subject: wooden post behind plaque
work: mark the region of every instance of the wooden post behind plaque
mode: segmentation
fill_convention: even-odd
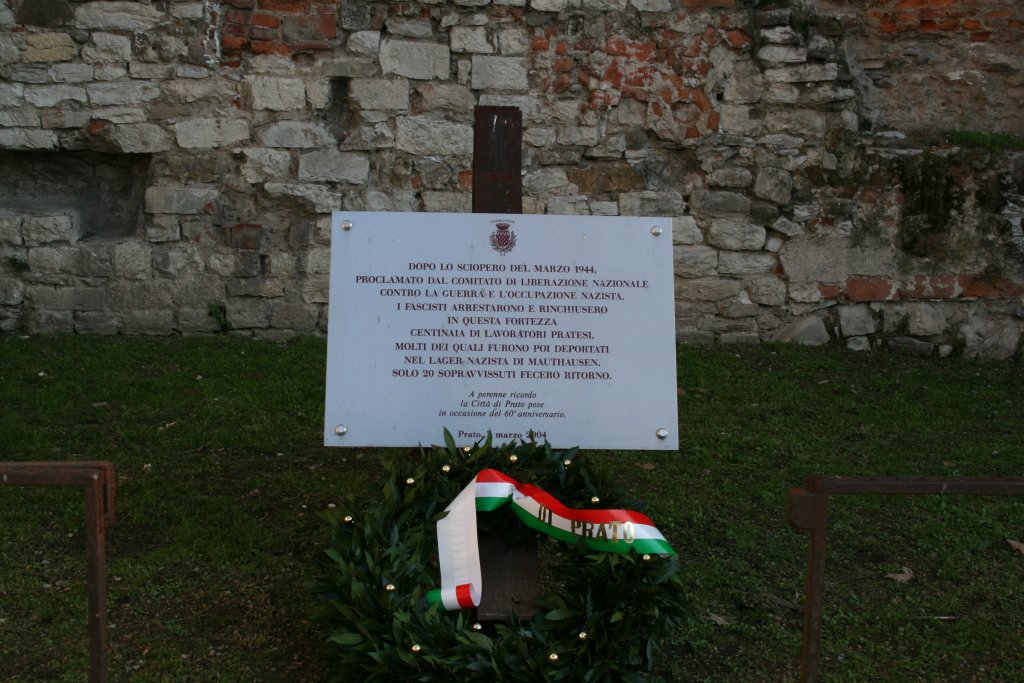
[[[522,142],[522,112],[516,107],[478,107],[474,110],[473,213],[522,214],[521,152]],[[478,537],[484,590],[477,611],[477,619],[489,621],[508,620],[512,617],[527,620],[533,618],[535,602],[540,592],[539,565],[536,542],[532,540],[509,547],[503,537],[482,533]]]

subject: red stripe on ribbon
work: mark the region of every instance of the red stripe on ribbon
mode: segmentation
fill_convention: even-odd
[[[615,522],[630,522],[655,527],[653,523],[647,516],[634,511],[617,509],[595,510],[584,510],[568,508],[551,495],[542,489],[533,485],[520,483],[496,470],[486,469],[478,473],[476,480],[484,482],[499,482],[510,483],[523,494],[534,499],[556,514],[571,521],[579,521],[600,524]]]
[[[456,598],[459,605],[463,609],[475,607],[472,598],[470,590],[470,584],[461,584],[456,587]]]

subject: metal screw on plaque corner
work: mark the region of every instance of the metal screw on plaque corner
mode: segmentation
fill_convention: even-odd
[[[662,235],[663,233],[663,229],[659,226],[656,225],[651,228],[651,234],[656,237]]]
[[[347,219],[342,221],[341,226],[343,230],[348,231],[352,229],[353,225],[352,221]]]
[[[661,428],[656,431],[656,435],[659,439],[663,440],[668,438],[669,434],[668,430]]]
[[[346,426],[342,425],[339,425],[335,427],[334,431],[337,436],[344,436],[348,430]]]

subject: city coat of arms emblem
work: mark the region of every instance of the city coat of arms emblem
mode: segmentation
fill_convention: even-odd
[[[511,230],[512,221],[495,221],[495,229],[490,235],[490,243],[493,249],[502,254],[510,252],[516,245],[516,236],[515,232]]]

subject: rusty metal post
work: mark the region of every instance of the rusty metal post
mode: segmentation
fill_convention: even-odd
[[[116,485],[113,464],[109,462],[6,462],[0,463],[0,485],[17,486],[74,486],[83,488],[85,496],[86,536],[86,582],[88,598],[88,628],[90,648],[90,683],[107,683],[109,672],[106,597],[106,573],[105,543],[106,527],[115,521],[115,499]]]
[[[808,571],[806,580],[800,683],[816,683],[819,671],[821,618],[823,602],[829,496],[847,494],[878,495],[1024,495],[1024,478],[954,478],[932,477],[810,477],[805,488],[795,488],[789,491],[787,517],[793,528],[809,530]]]

